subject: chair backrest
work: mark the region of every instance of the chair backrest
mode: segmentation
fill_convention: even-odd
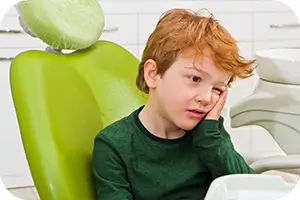
[[[52,200],[87,200],[94,199],[94,192],[91,169],[91,158],[94,137],[101,129],[131,112],[139,106],[145,103],[146,97],[136,88],[135,83],[139,60],[121,46],[108,41],[99,41],[94,45],[87,49],[69,54],[54,54],[42,51],[33,50],[22,52],[12,61],[10,74],[11,89],[25,152],[34,182],[41,199]]]

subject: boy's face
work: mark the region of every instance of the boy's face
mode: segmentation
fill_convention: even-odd
[[[208,56],[204,56],[200,59],[195,59],[187,54],[180,54],[177,59],[164,74],[163,76],[159,75],[153,75],[153,79],[146,81],[152,93],[158,107],[158,112],[169,121],[176,126],[184,130],[190,130],[194,128],[200,120],[204,118],[206,114],[212,109],[218,100],[221,93],[227,89],[227,85],[232,75],[231,73],[223,71],[217,68]]]

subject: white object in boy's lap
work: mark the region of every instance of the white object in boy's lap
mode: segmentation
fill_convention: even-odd
[[[244,189],[246,190],[242,190],[239,192],[238,193],[236,200],[260,200],[264,199],[269,200],[278,200],[283,197],[287,195],[290,192],[288,191],[276,191],[272,190],[268,191],[258,190],[248,190]]]
[[[223,200],[260,200],[264,199],[273,200],[278,200],[283,197],[289,194],[294,189],[295,185],[285,182],[283,178],[279,176],[270,175],[248,174],[238,174],[234,175],[230,175],[221,177],[215,180],[211,185],[204,200],[216,200],[214,199]]]

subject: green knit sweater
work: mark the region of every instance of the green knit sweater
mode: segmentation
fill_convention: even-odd
[[[182,200],[203,200],[210,185],[214,179],[223,175],[242,173],[254,173],[254,171],[247,165],[242,157],[235,150],[233,146],[229,135],[223,127],[223,117],[218,120],[203,120],[192,130],[179,139],[165,139],[159,138],[147,131],[138,118],[138,114],[142,108],[142,106],[129,115],[112,124],[104,129],[96,136],[95,140],[92,163],[94,180],[97,200]]]

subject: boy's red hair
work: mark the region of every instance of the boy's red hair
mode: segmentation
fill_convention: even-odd
[[[149,93],[149,89],[146,84],[144,78],[144,63],[149,59],[153,59],[157,65],[157,73],[163,75],[176,59],[179,53],[191,48],[196,52],[198,56],[203,55],[203,50],[208,50],[211,58],[216,66],[223,70],[232,72],[233,76],[229,82],[235,81],[236,77],[245,78],[252,76],[253,72],[252,64],[256,61],[254,60],[247,60],[239,54],[239,50],[235,39],[231,35],[211,14],[207,17],[202,16],[197,12],[185,9],[173,9],[166,12],[162,15],[150,37],[149,37],[144,50],[141,62],[139,66],[138,75],[136,79],[136,83],[139,89],[145,93]]]

